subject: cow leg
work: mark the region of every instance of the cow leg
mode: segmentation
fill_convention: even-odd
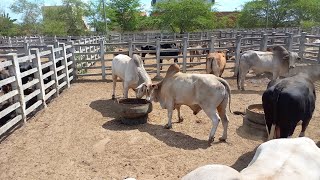
[[[222,121],[223,129],[223,133],[222,137],[219,138],[220,141],[225,141],[227,138],[227,131],[229,120],[227,115],[226,112],[228,102],[228,98],[225,98],[221,104],[217,107],[218,113]]]
[[[241,68],[238,73],[240,74],[240,88],[241,90],[245,90],[244,86],[245,80],[246,75],[249,70],[249,67],[245,66]],[[238,84],[238,88],[239,90],[239,86]]]
[[[128,98],[128,95],[129,87],[127,82],[124,82],[124,83],[123,87],[124,86],[123,90],[124,98]]]
[[[269,140],[273,139],[275,134],[275,126],[277,125],[273,124],[272,123],[271,129],[269,134],[268,139]]]
[[[116,75],[112,75],[113,84],[113,88],[112,99],[115,99],[115,90],[116,86],[117,76]]]
[[[209,106],[205,106],[207,107],[202,107],[202,108],[206,114],[212,121],[212,123],[213,125],[211,130],[209,136],[208,144],[210,145],[214,140],[214,136],[218,126],[219,122],[219,118],[216,112],[216,108],[212,108]]]
[[[180,109],[181,105],[177,105],[176,107],[178,114],[178,121],[179,123],[183,122],[184,118],[183,120],[183,117],[181,117]]]
[[[305,131],[308,126],[308,125],[310,121],[310,119],[306,120],[304,120],[302,124],[302,128],[300,133],[299,136],[300,137],[304,137],[305,135]]]
[[[172,127],[172,118],[173,108],[169,108],[167,109],[168,113],[168,123],[163,127],[166,129],[171,129]]]

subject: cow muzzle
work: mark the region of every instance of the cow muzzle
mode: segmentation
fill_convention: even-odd
[[[289,69],[291,69],[295,68],[295,65],[291,65],[290,64]]]

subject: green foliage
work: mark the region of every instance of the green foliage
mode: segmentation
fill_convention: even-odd
[[[153,13],[157,16],[159,24],[162,30],[170,30],[174,32],[178,30],[180,33],[189,32],[200,30],[209,29],[213,27],[213,15],[211,9],[212,5],[206,1],[202,0],[167,0],[159,2],[155,5],[153,9]]]
[[[134,31],[137,29],[138,25],[138,21],[140,14],[141,10],[141,6],[139,0],[109,0],[107,12],[108,16],[107,17],[109,18],[112,30],[119,30],[123,32],[126,31]]]
[[[268,27],[278,28],[276,27],[300,26],[303,21],[316,22],[320,22],[320,16],[318,12],[320,11],[320,0],[269,0],[269,6]],[[268,0],[253,0],[245,4],[243,9],[239,18],[239,26],[246,28],[264,27],[266,26],[268,3],[267,5]]]
[[[84,3],[80,0],[63,0],[63,5],[66,7],[62,9],[65,20],[64,18],[67,28],[67,33],[71,35],[81,35],[85,34],[85,31],[86,25],[83,18],[85,16],[86,10],[86,4]]]
[[[22,32],[26,34],[26,35],[37,34],[39,33],[40,28],[39,24],[40,18],[39,18],[41,14],[41,8],[40,10],[41,3],[33,2],[26,0],[15,0],[10,7],[10,8],[14,13],[18,14],[22,14],[22,27],[24,31]]]
[[[16,24],[13,23],[17,20],[16,19],[12,19],[10,18],[8,13],[3,13],[2,15],[1,13],[0,20],[0,35],[3,36],[12,36],[18,34],[19,30],[19,26]]]

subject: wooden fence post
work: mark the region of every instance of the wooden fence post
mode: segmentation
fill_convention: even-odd
[[[210,48],[209,52],[212,53],[214,52],[214,48],[215,38],[214,36],[211,36],[210,41],[210,47],[208,48]]]
[[[237,35],[236,40],[236,44],[235,59],[235,64],[234,75],[232,76],[236,77],[238,73],[239,67],[240,54],[241,48],[241,35]]]
[[[100,41],[100,51],[101,65],[102,75],[102,79],[105,80],[106,78],[106,68],[104,56],[104,43],[103,39],[101,40]]]
[[[129,40],[128,43],[129,56],[132,58],[133,53],[133,49],[132,40]]]
[[[288,51],[292,51],[293,41],[293,34],[291,33],[287,33],[288,37],[286,41],[286,46]]]
[[[266,51],[267,50],[268,36],[266,33],[265,35],[263,31],[262,33],[262,40],[260,46],[260,51]]]
[[[186,37],[184,37],[183,40],[183,73],[186,73],[186,67],[187,57],[187,53],[188,41]]]
[[[61,64],[65,66],[64,71],[64,72],[66,75],[64,78],[64,79],[67,83],[67,88],[71,87],[70,86],[69,73],[68,64],[67,66],[68,62],[67,64],[66,52],[65,43],[61,43],[59,44],[62,48],[62,55],[63,59],[61,60]]]
[[[27,42],[25,42],[23,47],[24,47],[25,56],[31,55],[30,54],[29,47],[29,43]]]
[[[52,76],[51,77],[53,78],[51,79],[55,81],[56,97],[59,97],[59,83],[57,77],[56,63],[56,59],[54,50],[54,46],[53,45],[49,45],[48,47],[51,52],[49,55],[49,60],[54,63],[52,64],[54,65],[50,66],[50,70],[54,72]]]
[[[75,51],[74,43],[72,40],[70,43],[72,47],[71,46],[70,51],[72,55],[70,58],[73,63],[72,62],[73,73],[74,79],[73,77],[74,82],[77,78],[77,65],[76,61],[75,54],[74,55]]]
[[[8,60],[12,60],[13,66],[9,66],[9,71],[10,75],[14,75],[16,80],[15,82],[11,83],[13,91],[14,89],[18,90],[18,95],[14,97],[14,101],[20,103],[20,109],[18,109],[16,110],[17,114],[21,114],[23,122],[26,123],[26,104],[24,98],[24,92],[22,86],[22,81],[21,77],[20,68],[18,60],[17,54],[12,54],[12,56],[10,56]]]
[[[12,47],[12,41],[11,37],[8,37],[8,46]]]
[[[160,74],[160,46],[161,48],[160,44],[160,40],[161,39],[157,38],[156,43],[156,57],[157,69],[157,73],[156,77],[160,78],[161,77]]]
[[[38,71],[34,73],[35,78],[39,79],[39,83],[36,84],[37,89],[41,90],[40,91],[40,92],[37,96],[38,99],[42,100],[42,101],[44,108],[47,108],[47,105],[45,101],[45,88],[43,78],[41,63],[41,59],[39,53],[39,49],[35,48],[34,48],[30,50],[31,54],[35,54],[36,58],[35,57],[32,61],[33,66],[36,67]]]
[[[317,59],[319,65],[320,63],[320,45],[319,47]]]
[[[303,61],[304,58],[303,57],[305,49],[306,34],[308,34],[306,32],[302,32],[300,38],[299,52],[299,56]]]
[[[275,37],[276,33],[277,32],[272,32],[272,35],[271,35],[273,38],[271,38],[271,43],[273,46],[275,38],[273,37]]]

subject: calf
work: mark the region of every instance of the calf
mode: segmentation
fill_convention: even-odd
[[[209,137],[209,143],[213,142],[215,133],[221,117],[223,128],[223,136],[218,140],[226,140],[227,136],[228,118],[226,113],[226,109],[229,101],[229,111],[230,109],[230,88],[227,82],[223,79],[210,74],[193,74],[181,73],[177,64],[172,64],[169,68],[164,79],[160,83],[152,85],[151,92],[151,99],[155,102],[160,102],[160,104],[163,109],[167,109],[168,113],[168,124],[164,127],[169,128],[173,127],[171,122],[173,110],[177,108],[179,122],[183,122],[183,118],[180,115],[180,109],[181,105],[186,105],[190,107],[195,115],[201,110],[203,109],[206,114],[212,121],[213,125]],[[218,110],[219,117],[218,115],[216,110]]]
[[[221,77],[226,65],[226,56],[224,52],[216,52],[214,53],[209,53],[206,58],[206,72],[209,74],[213,74],[217,76]]]
[[[280,76],[282,76],[289,72],[289,68],[293,68],[295,61],[300,59],[297,53],[293,52],[289,52],[282,46],[275,46],[272,52],[254,51],[250,50],[243,53],[240,58],[239,63],[239,69],[237,75],[237,85],[238,89],[244,90],[244,83],[246,74],[252,69],[256,74],[267,72],[273,72],[273,79],[277,79]]]
[[[268,135],[269,135],[268,139],[277,138],[286,138],[292,135],[298,122],[302,119],[302,128],[301,132],[299,136],[304,136],[305,131],[312,117],[315,107],[315,103],[316,97],[314,84],[313,83],[309,76],[301,72],[300,74],[290,77],[279,80],[272,80],[268,85],[267,90],[263,94],[262,99],[266,122]]]
[[[112,62],[112,70],[113,88],[113,92],[112,97],[114,100],[115,96],[115,90],[117,78],[118,76],[123,82],[123,90],[124,98],[128,98],[128,92],[129,88],[132,88],[136,93],[137,98],[141,98],[145,95],[146,95],[148,99],[150,96],[149,91],[151,84],[152,84],[151,79],[144,68],[143,63],[140,56],[134,54],[132,58],[126,55],[120,54],[116,56],[115,56]]]

